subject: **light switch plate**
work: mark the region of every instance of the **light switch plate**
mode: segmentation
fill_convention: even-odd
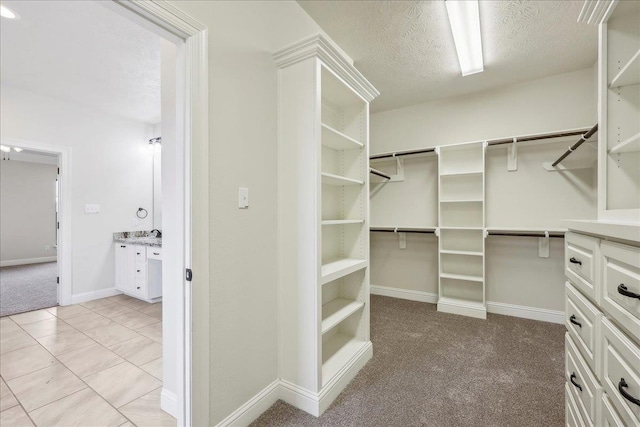
[[[241,209],[247,209],[249,205],[249,192],[248,188],[239,187],[238,200],[238,208]]]
[[[100,212],[100,205],[98,204],[86,204],[85,207],[85,213],[90,214],[96,214]]]

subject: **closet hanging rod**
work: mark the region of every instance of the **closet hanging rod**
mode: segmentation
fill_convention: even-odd
[[[427,148],[423,149],[399,151],[391,153],[386,153],[371,155],[370,160],[380,159],[385,158],[390,158],[411,155],[420,154],[431,153],[435,152],[435,148]]]
[[[552,165],[552,168],[556,166],[563,160],[590,138],[594,134],[598,131],[598,124],[596,124],[587,132],[582,135],[580,139],[573,145],[569,147],[567,151],[556,160]]]
[[[435,234],[435,228],[431,229],[432,228],[402,228],[396,227],[398,228],[390,227],[370,227],[370,232],[376,232],[409,233]]]
[[[546,237],[546,234],[543,232],[534,232],[530,233],[524,232],[513,232],[491,231],[487,230],[487,234],[491,236],[502,236],[525,237]],[[547,237],[554,238],[564,238],[564,232],[549,232]]]
[[[579,136],[584,134],[589,129],[585,128],[580,130],[543,134],[537,135],[516,137],[518,143],[522,142],[526,142],[535,141],[546,139],[551,139],[574,136]],[[507,138],[509,139],[503,139],[491,140],[487,141],[487,146],[492,146],[508,144],[513,144],[513,138]]]
[[[388,179],[392,179],[390,178],[392,177],[376,169],[372,168],[370,168],[369,172],[372,174]]]

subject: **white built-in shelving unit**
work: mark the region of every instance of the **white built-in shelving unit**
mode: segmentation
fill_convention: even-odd
[[[619,2],[607,22],[600,24],[600,46],[599,51],[600,105],[599,130],[601,145],[599,168],[599,219],[634,221],[640,220],[640,24],[640,2]]]
[[[275,53],[279,83],[279,217],[280,355],[280,376],[286,390],[283,400],[317,416],[321,414],[362,367],[373,356],[369,333],[369,167],[368,156],[369,122],[369,102],[379,93],[328,40],[319,34]]]
[[[471,143],[438,147],[439,191],[439,285],[438,311],[440,311],[486,319],[485,264],[484,256],[485,252],[485,193],[484,188],[485,142]]]

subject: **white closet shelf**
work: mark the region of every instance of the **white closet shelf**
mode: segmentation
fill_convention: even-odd
[[[336,298],[322,306],[322,334],[326,333],[338,325],[356,312],[364,307],[364,302],[350,300],[343,298]]]
[[[462,171],[460,172],[453,172],[439,173],[440,177],[464,176],[482,175],[484,171]]]
[[[440,250],[440,253],[445,254],[459,255],[472,256],[483,256],[484,254],[483,252],[479,251],[471,251],[451,250],[446,250],[442,249],[444,250]]]
[[[440,276],[441,278],[468,281],[477,282],[481,283],[485,281],[483,279],[481,276],[469,275],[459,274],[445,273],[441,273]]]
[[[325,386],[362,348],[367,343],[354,337],[343,334],[336,334],[335,336],[323,343],[322,348],[323,359],[322,370],[322,385]]]
[[[518,233],[516,232],[527,233],[527,232],[534,233],[540,232],[559,233],[565,233],[568,231],[567,228],[557,227],[546,228],[534,227],[488,227],[485,229],[489,232],[511,232]]]
[[[367,260],[349,258],[345,258],[332,261],[322,265],[321,270],[321,284],[323,285],[330,282],[367,267],[368,263]]]
[[[443,227],[438,227],[442,230],[479,230],[481,231],[485,229],[482,227],[463,227],[445,226],[441,226]]]
[[[365,182],[358,180],[328,173],[322,173],[322,184],[332,185],[336,186],[357,185],[363,185]]]
[[[481,203],[485,200],[481,199],[453,199],[451,200],[442,200],[439,202],[444,203]]]
[[[640,151],[640,132],[623,141],[616,145],[611,149],[609,151],[610,154],[623,153],[632,152],[636,152]]]
[[[364,220],[323,220],[322,223],[323,226],[337,225],[354,224],[360,224],[364,223]]]
[[[322,145],[330,148],[336,150],[342,150],[359,149],[365,146],[360,142],[333,128],[325,124],[322,124]]]
[[[640,48],[622,68],[618,74],[612,79],[609,85],[611,89],[636,84],[640,84]]]

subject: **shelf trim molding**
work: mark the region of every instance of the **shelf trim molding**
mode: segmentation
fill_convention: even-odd
[[[316,57],[321,60],[342,79],[348,83],[358,94],[368,102],[370,102],[377,97],[380,93],[333,44],[327,37],[320,33],[316,34],[293,43],[288,46],[273,53],[273,57],[277,68],[285,68],[296,64],[310,58]]]

